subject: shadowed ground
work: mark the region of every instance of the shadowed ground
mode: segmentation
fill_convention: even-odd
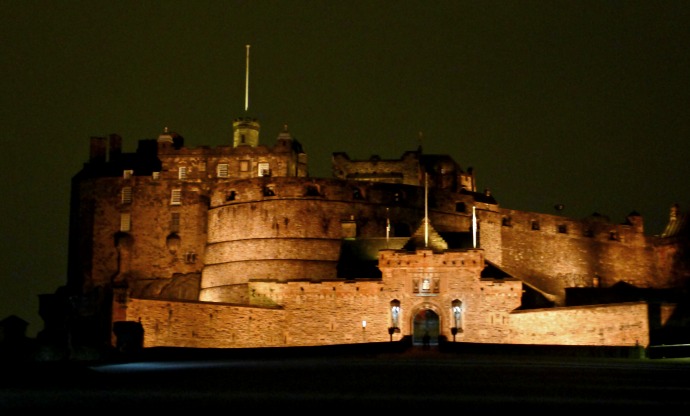
[[[197,410],[327,410],[442,411],[446,409],[489,411],[493,410],[530,411],[614,411],[659,412],[690,408],[690,359],[628,359],[614,358],[517,356],[447,353],[432,349],[411,348],[401,352],[361,354],[347,354],[328,351],[315,354],[264,350],[259,354],[237,354],[224,357],[217,352],[198,350],[191,353],[161,354],[105,363],[48,363],[6,368],[0,383],[0,409],[3,415],[28,410],[50,411],[65,410],[166,410],[188,411]]]

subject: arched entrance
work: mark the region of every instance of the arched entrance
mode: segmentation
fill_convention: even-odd
[[[425,334],[428,334],[429,345],[438,345],[439,329],[439,317],[437,313],[430,309],[421,309],[416,314],[414,318],[413,329],[413,345],[424,345]]]

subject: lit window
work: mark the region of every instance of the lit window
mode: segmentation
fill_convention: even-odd
[[[178,176],[179,179],[186,179],[187,175],[187,169],[188,168],[180,166],[182,167],[179,167]]]
[[[181,190],[179,189],[173,189],[171,195],[171,205],[181,205]]]
[[[250,165],[248,160],[241,160],[240,163],[240,171],[243,172],[248,172],[249,170],[249,165]]]
[[[262,162],[258,164],[258,175],[259,177],[266,176],[270,176],[270,170],[269,163],[265,162]]]
[[[123,173],[123,178],[125,179],[129,179],[131,178],[133,174],[133,170],[124,170]]]
[[[121,200],[123,204],[128,204],[132,202],[132,188],[130,187],[123,187],[121,193]]]
[[[217,167],[217,177],[223,178],[227,178],[228,176],[228,164],[219,164]]]
[[[131,214],[129,213],[121,213],[120,220],[120,231],[125,232],[129,232],[131,229]]]
[[[391,310],[390,308],[391,314],[391,318],[390,327],[393,328],[399,328],[400,326],[400,301],[396,300],[394,300],[390,302]]]
[[[452,312],[452,320],[451,331],[454,337],[459,332],[463,332],[462,325],[462,310],[463,310],[461,301],[457,299],[452,301],[451,314]]]
[[[159,180],[160,178],[160,172],[153,172],[152,175],[152,179],[155,180]]]

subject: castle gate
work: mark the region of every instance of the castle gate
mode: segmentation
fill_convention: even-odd
[[[439,327],[439,315],[431,309],[421,309],[414,315],[413,328],[413,345],[423,345],[425,335],[428,335],[429,345],[438,345]]]

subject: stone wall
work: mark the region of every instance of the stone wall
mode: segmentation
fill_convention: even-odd
[[[556,345],[597,345],[632,346],[639,345],[643,347],[649,347],[649,329],[648,306],[645,302],[628,303],[561,308],[516,311],[510,315],[511,336],[502,343]]]

